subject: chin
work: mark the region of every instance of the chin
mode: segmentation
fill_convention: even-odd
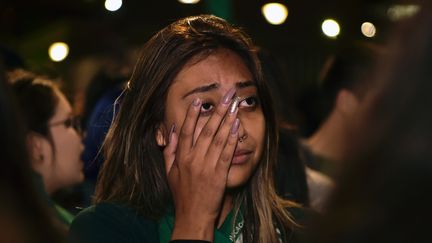
[[[248,181],[252,174],[252,172],[251,168],[237,168],[232,166],[230,169],[227,180],[227,186],[226,184],[227,189],[233,189],[241,187],[245,185]]]
[[[84,173],[81,171],[82,172],[78,175],[77,176],[75,179],[75,183],[72,184],[75,184],[73,185],[78,184],[84,181],[85,177]]]

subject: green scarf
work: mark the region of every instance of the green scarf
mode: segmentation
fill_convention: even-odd
[[[233,228],[233,221],[234,213],[232,209],[227,216],[224,222],[220,228],[215,229],[214,234],[214,243],[233,243],[231,242],[239,243],[243,242],[242,239],[242,230],[244,223],[241,213],[237,216],[236,221]],[[172,233],[174,226],[174,209],[169,209],[167,214],[162,218],[158,221],[159,227],[159,235],[160,243],[167,243],[170,241]]]

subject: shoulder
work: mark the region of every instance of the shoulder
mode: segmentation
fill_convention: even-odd
[[[286,209],[289,213],[296,224],[296,226],[287,233],[287,242],[292,243],[296,243],[305,242],[305,238],[307,230],[311,224],[319,215],[317,212],[311,209],[302,207],[288,207],[290,208],[286,208]]]
[[[112,203],[102,203],[89,207],[78,214],[72,223],[70,230],[69,237],[72,242],[92,243],[103,242],[158,242],[158,227],[156,222],[145,218],[137,211],[126,206]]]
[[[297,224],[301,226],[307,226],[311,220],[313,220],[320,215],[318,213],[312,209],[304,207],[288,207],[290,208],[286,208],[286,209],[296,223]]]

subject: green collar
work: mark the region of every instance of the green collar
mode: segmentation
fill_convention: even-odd
[[[244,225],[244,221],[241,212],[237,215],[236,219],[234,219],[234,214],[233,210],[231,210],[220,228],[215,229],[214,234],[214,243],[221,243],[242,242],[242,230]],[[166,215],[160,219],[158,223],[159,225],[159,235],[161,243],[167,243],[170,241],[172,232],[174,227],[174,211],[171,207],[168,211]],[[235,224],[233,224],[233,220],[235,220]]]

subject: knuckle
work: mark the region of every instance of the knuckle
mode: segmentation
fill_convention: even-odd
[[[230,138],[228,140],[227,145],[230,146],[234,146],[236,145],[238,140],[237,136],[230,136]]]
[[[223,163],[229,163],[231,159],[231,156],[229,154],[225,153],[223,153],[220,158],[220,161]]]
[[[218,136],[214,139],[213,143],[215,147],[219,147],[223,146],[223,145],[225,141],[224,139]]]
[[[187,137],[192,136],[192,134],[193,132],[186,128],[182,129],[180,134],[181,134],[182,137]]]
[[[212,136],[213,132],[213,129],[212,129],[208,127],[207,127],[203,129],[202,132],[203,136],[208,137]]]

